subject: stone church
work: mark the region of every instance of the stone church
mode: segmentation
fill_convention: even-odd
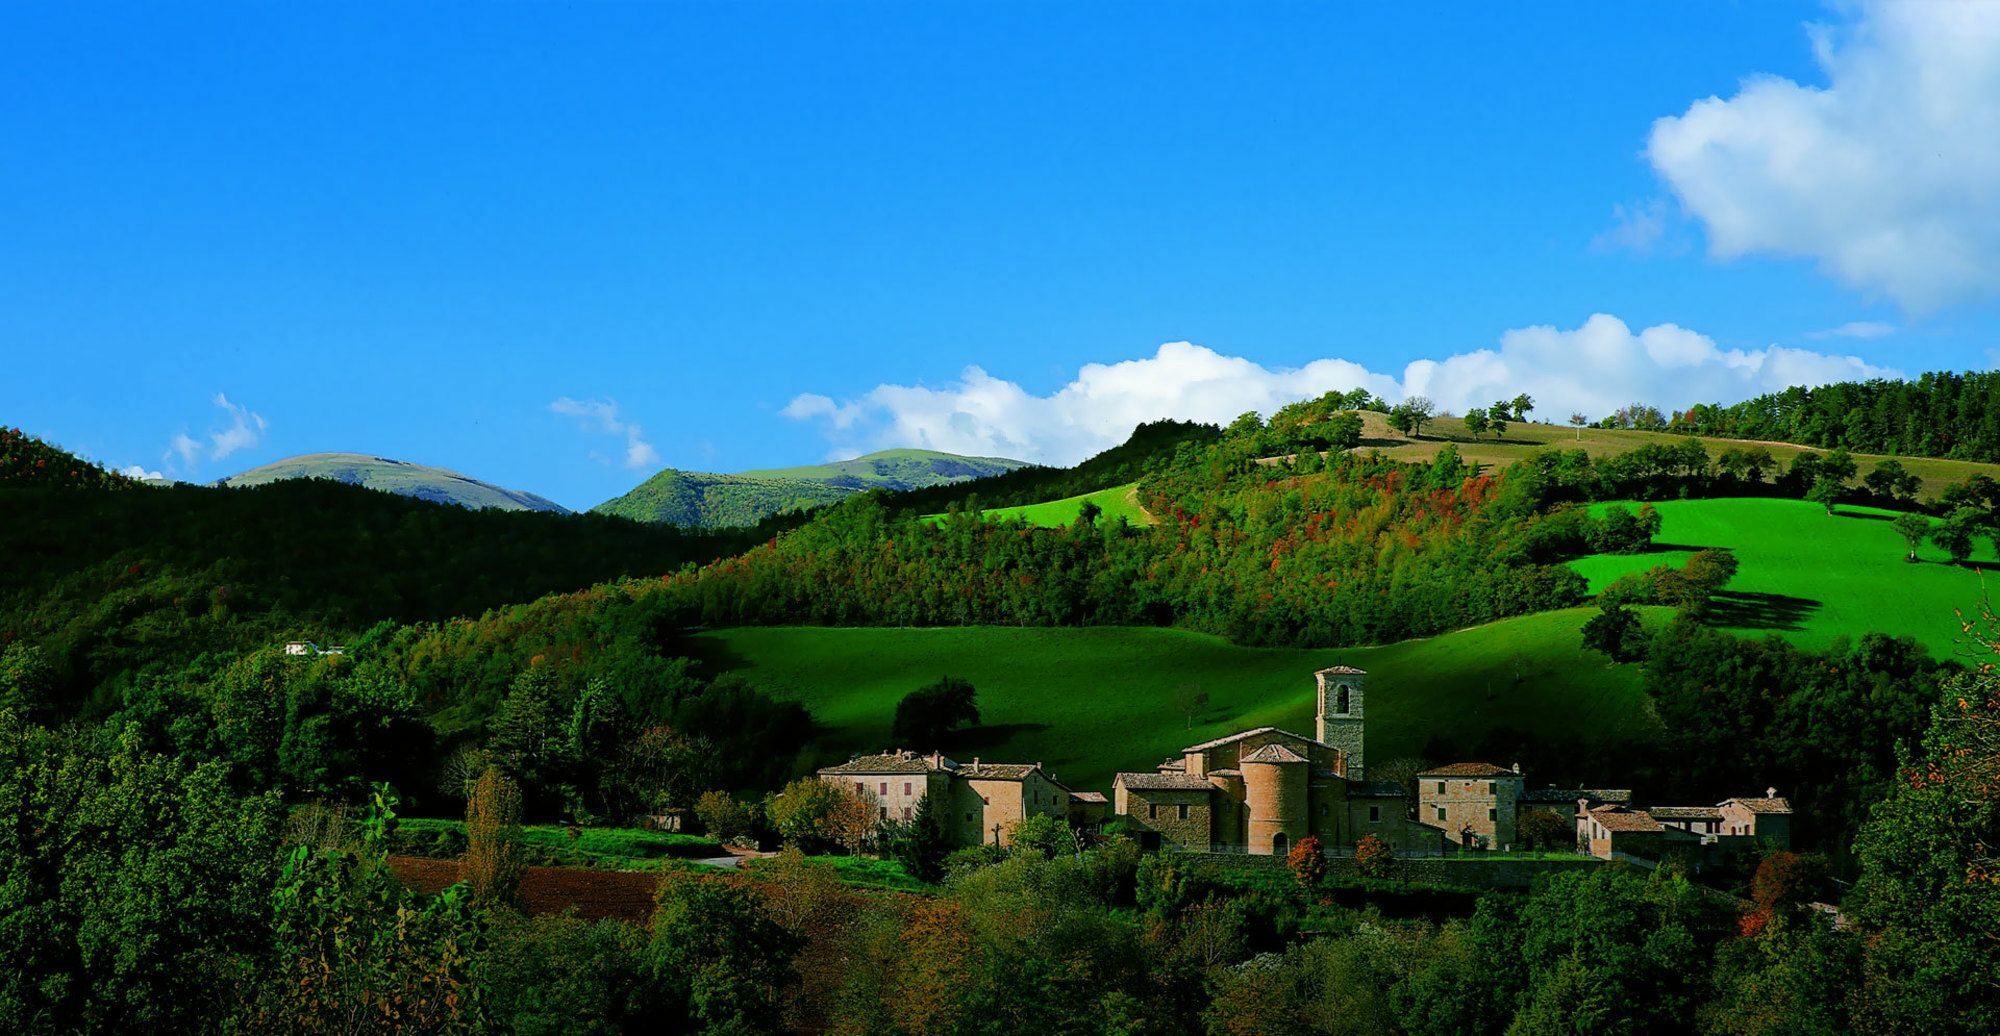
[[[1282,855],[1310,835],[1329,849],[1346,848],[1373,834],[1400,852],[1441,849],[1439,831],[1411,821],[1408,788],[1397,782],[1369,782],[1364,779],[1365,672],[1346,665],[1316,671],[1315,737],[1262,726],[1187,747],[1148,773],[1118,773],[1114,779],[1112,812],[1149,847],[1168,845],[1189,850]]]

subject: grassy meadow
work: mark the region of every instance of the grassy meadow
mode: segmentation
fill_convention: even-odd
[[[1124,516],[1132,525],[1151,525],[1153,517],[1139,504],[1136,482],[1085,494],[1033,504],[987,509],[980,513],[989,518],[1021,518],[1036,526],[1052,528],[1066,526],[1074,522],[1086,501],[1095,503],[1102,511],[1101,521],[1111,521]],[[929,515],[927,520],[939,520],[943,515]]]
[[[1455,444],[1464,459],[1484,465],[1507,466],[1546,446],[1584,450],[1594,457],[1619,455],[1649,442],[1678,444],[1688,437],[1676,433],[1590,428],[1577,429],[1562,425],[1534,423],[1510,423],[1506,435],[1473,437],[1457,417],[1441,417],[1428,424],[1420,437],[1413,440],[1389,428],[1385,414],[1364,411],[1362,450],[1379,449],[1387,456],[1406,461],[1429,460],[1447,442]],[[1904,467],[1922,480],[1921,497],[1935,497],[1946,485],[1961,482],[1974,473],[2000,478],[2000,465],[1974,462],[1913,457],[1897,457]],[[1712,456],[1732,447],[1765,446],[1780,465],[1786,467],[1802,452],[1825,454],[1826,450],[1772,442],[1757,443],[1721,438],[1702,438]],[[1853,455],[1861,473],[1865,475],[1882,456],[1857,453]]]
[[[1579,627],[1595,610],[1584,608],[1528,616],[1421,640],[1346,649],[1243,648],[1209,635],[1163,628],[734,628],[701,634],[693,647],[717,668],[737,671],[766,690],[802,701],[827,729],[821,741],[833,750],[862,751],[887,747],[894,705],[905,694],[946,675],[965,677],[977,686],[984,724],[950,747],[956,757],[1043,762],[1073,787],[1104,789],[1117,770],[1146,770],[1187,744],[1266,724],[1311,733],[1314,670],[1337,663],[1357,665],[1371,672],[1366,702],[1369,759],[1379,761],[1418,754],[1434,735],[1469,743],[1495,728],[1514,728],[1544,737],[1605,740],[1649,737],[1654,728],[1632,667],[1611,667],[1581,649]],[[1192,684],[1212,699],[1191,726],[1174,705],[1177,688]]]
[[[1952,566],[1944,553],[1928,543],[1919,548],[1920,564],[1905,562],[1905,543],[1888,523],[1898,512],[1842,505],[1832,517],[1810,502],[1761,498],[1655,502],[1662,519],[1659,551],[1635,555],[1598,555],[1571,562],[1596,591],[1621,575],[1663,564],[1679,565],[1699,547],[1729,547],[1741,565],[1712,614],[1713,625],[1744,634],[1779,632],[1804,645],[1821,646],[1836,636],[1876,631],[1915,638],[1941,656],[1953,652],[1960,631],[1953,609],[1976,610],[1983,596],[1981,569],[1997,562],[1990,543],[1981,541],[1970,566]]]

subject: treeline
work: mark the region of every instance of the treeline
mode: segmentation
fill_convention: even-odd
[[[1793,387],[1733,405],[1699,404],[1672,416],[1665,428],[1704,436],[1781,441],[1825,448],[1840,447],[1857,452],[2000,462],[2000,371],[1927,373],[1913,381],[1878,379],[1862,382],[1841,382],[1813,388]]]
[[[169,673],[206,653],[243,651],[294,638],[339,644],[382,621],[411,622],[442,619],[630,576],[653,575],[735,552],[770,535],[769,529],[707,533],[644,525],[602,516],[467,510],[324,481],[304,480],[240,489],[181,486],[110,491],[0,488],[0,641],[38,645],[58,674],[58,697],[76,706],[92,700],[99,716],[115,707],[129,682],[153,665]]]
[[[0,426],[0,488],[17,487],[34,487],[60,489],[121,489],[138,487],[138,483],[126,476],[112,472],[95,463],[81,459],[17,428]]]
[[[939,514],[955,507],[966,510],[1033,504],[1080,495],[1139,480],[1151,470],[1171,459],[1182,443],[1202,445],[1215,441],[1222,434],[1214,425],[1176,420],[1162,420],[1138,425],[1127,441],[1070,467],[1030,466],[966,482],[905,491],[889,495],[890,507],[920,514]]]
[[[1860,830],[1857,882],[1843,895],[1814,858],[1774,852],[1744,885],[1720,896],[1666,867],[1647,875],[1615,865],[1548,878],[1531,892],[1468,896],[1402,885],[1394,858],[1370,857],[1387,879],[1330,878],[1310,854],[1287,871],[1223,869],[1140,852],[1121,837],[1084,847],[1026,839],[1014,850],[959,853],[931,894],[859,893],[842,886],[835,868],[790,852],[738,876],[664,864],[649,925],[521,914],[508,818],[474,812],[462,883],[430,896],[406,888],[388,860],[399,802],[383,787],[365,792],[357,823],[327,823],[325,810],[286,814],[273,792],[249,790],[234,761],[159,748],[125,722],[52,730],[0,716],[0,875],[0,1026],[10,1031],[480,1031],[1421,1033],[1642,1032],[1989,1032],[2000,1026],[2000,956],[1991,951],[2000,905],[1988,840],[2000,810],[1991,764],[2000,749],[2000,676],[1986,668],[1945,679],[1921,735]],[[1837,926],[1813,902],[1839,902]]]

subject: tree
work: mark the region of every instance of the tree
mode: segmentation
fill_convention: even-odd
[[[50,703],[57,684],[56,675],[39,648],[30,644],[19,643],[8,645],[0,654],[0,710],[11,710],[23,719],[33,719]]]
[[[1843,487],[1854,478],[1857,472],[1857,465],[1844,447],[1834,449],[1820,461],[1817,474],[1822,477],[1831,478]]]
[[[1906,561],[1912,563],[1918,562],[1918,549],[1930,534],[1932,523],[1926,516],[1912,512],[1906,512],[1897,516],[1891,523],[1892,528],[1905,540],[1907,548]]]
[[[1490,425],[1487,409],[1474,407],[1468,410],[1465,414],[1463,420],[1464,427],[1476,440],[1489,429]]]
[[[1393,872],[1394,852],[1390,844],[1375,835],[1371,834],[1363,837],[1356,845],[1355,858],[1357,869],[1362,876],[1373,879],[1387,879]]]
[[[1929,531],[1932,542],[1947,553],[1953,563],[1962,564],[1969,558],[1974,548],[1982,517],[1979,512],[1969,507],[1961,507],[1950,514]]]
[[[1286,865],[1300,889],[1309,894],[1315,892],[1325,883],[1328,867],[1323,845],[1317,837],[1310,835],[1299,840],[1287,854]]]
[[[710,790],[700,795],[694,806],[694,814],[711,836],[726,841],[751,833],[756,825],[753,804],[741,802],[728,793],[720,790]]]
[[[1590,422],[1585,414],[1578,412],[1573,412],[1569,418],[1569,424],[1576,429],[1576,439],[1580,442],[1582,429]]]
[[[1585,648],[1598,651],[1609,656],[1613,663],[1619,664],[1641,660],[1645,654],[1645,637],[1643,627],[1636,614],[1621,604],[1614,603],[1601,609],[1599,613],[1587,621],[1582,628],[1582,641]]]
[[[782,1027],[781,996],[798,978],[792,962],[803,941],[774,921],[764,909],[763,898],[744,883],[672,870],[662,872],[647,955],[655,985],[679,1016],[662,1027],[669,1030],[732,1033],[778,1032]]]
[[[909,822],[898,827],[890,840],[891,853],[910,875],[920,881],[934,884],[943,880],[946,859],[952,851],[952,843],[946,828],[946,819],[943,809],[936,802],[936,796],[926,794],[919,801]]]
[[[1517,835],[1524,844],[1535,849],[1566,849],[1573,848],[1576,838],[1575,826],[1554,811],[1546,809],[1526,809],[1519,812],[1516,828]]]
[[[1488,410],[1489,427],[1496,436],[1504,435],[1510,420],[1520,419],[1520,415],[1511,411],[1512,402],[1503,400],[1494,403]]]
[[[1191,730],[1194,719],[1208,708],[1210,701],[1208,694],[1196,684],[1185,684],[1176,689],[1174,700],[1176,711],[1184,715],[1187,729]]]
[[[1103,512],[1102,507],[1092,500],[1085,499],[1080,505],[1078,516],[1074,522],[1078,526],[1089,528],[1094,528],[1098,519]]]
[[[489,766],[475,784],[466,806],[467,849],[461,866],[461,879],[467,882],[475,901],[485,906],[512,905],[517,901],[523,863],[520,842],[521,818],[521,800],[518,786],[493,766]]]
[[[1906,470],[1898,460],[1891,458],[1880,461],[1863,481],[1870,491],[1878,497],[1893,500],[1912,499],[1921,486],[1921,479]]]
[[[1524,422],[1528,421],[1528,416],[1535,408],[1535,401],[1529,394],[1523,393],[1513,398],[1511,402],[1511,410],[1513,419]]]
[[[903,747],[917,750],[936,749],[950,731],[962,725],[977,725],[980,721],[976,690],[970,682],[957,677],[946,677],[907,695],[897,705],[890,735]]]
[[[835,814],[848,799],[861,799],[861,794],[850,786],[841,786],[817,777],[796,778],[766,802],[765,812],[780,837],[807,850],[830,844],[843,844],[842,833],[836,826]]]
[[[1411,396],[1390,410],[1388,419],[1391,427],[1412,438],[1419,436],[1424,426],[1435,416],[1435,405],[1425,396]]]
[[[1009,831],[1010,845],[1016,852],[1027,851],[1049,858],[1071,852],[1077,847],[1072,831],[1064,820],[1049,814],[1037,813],[1013,821]]]
[[[1745,472],[1750,482],[1763,483],[1766,472],[1776,467],[1776,461],[1767,447],[1755,446],[1745,451]]]
[[[1812,484],[1806,495],[1808,501],[1822,505],[1828,515],[1834,514],[1836,506],[1842,497],[1844,490],[1840,481],[1822,473]]]

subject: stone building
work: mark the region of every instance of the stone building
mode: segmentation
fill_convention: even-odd
[[[1402,852],[1438,850],[1438,835],[1408,821],[1408,793],[1401,785],[1360,780],[1364,671],[1336,666],[1316,673],[1316,734],[1311,738],[1274,727],[1261,727],[1190,746],[1149,772],[1122,772],[1114,778],[1112,811],[1150,846],[1168,845],[1197,850],[1281,855],[1309,835],[1331,849],[1350,846],[1372,833]]]
[[[1580,850],[1607,860],[1626,855],[1654,861],[1669,853],[1683,853],[1697,863],[1714,862],[1742,853],[1789,848],[1792,807],[1772,789],[1763,797],[1729,798],[1713,806],[1660,806],[1637,809],[1621,804],[1592,805],[1585,800],[1577,801],[1577,843]]]
[[[1004,846],[1011,842],[1013,824],[1030,815],[1047,815],[1068,821],[1073,808],[1073,793],[1038,764],[986,763],[978,759],[965,765],[935,752],[923,755],[898,749],[882,753],[857,756],[844,763],[818,770],[820,779],[851,789],[877,807],[881,821],[908,822],[914,815],[917,804],[928,795],[940,795],[937,805],[942,806],[948,833],[957,845],[972,845],[988,842]]]
[[[1523,789],[1524,778],[1517,765],[1511,769],[1487,763],[1464,762],[1434,768],[1417,774],[1418,803],[1415,817],[1419,823],[1439,829],[1447,840],[1466,848],[1496,849],[1512,847],[1516,840],[1517,804]]]

